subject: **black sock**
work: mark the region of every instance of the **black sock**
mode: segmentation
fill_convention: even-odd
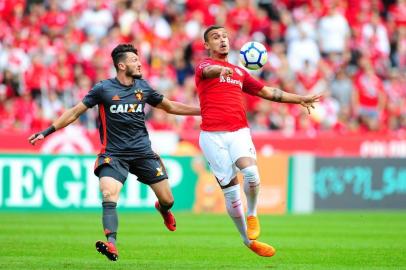
[[[105,234],[108,242],[112,242],[114,245],[116,241],[117,230],[118,226],[118,218],[116,208],[117,203],[113,202],[104,202],[102,203],[103,209],[103,214],[102,219],[104,231]]]
[[[160,207],[160,211],[162,212],[166,212],[170,209],[171,209],[174,203],[174,202],[171,203],[166,205],[161,203],[160,201],[159,203]]]

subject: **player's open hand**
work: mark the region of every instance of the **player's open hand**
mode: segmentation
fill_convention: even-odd
[[[40,140],[43,140],[45,138],[43,134],[41,133],[34,133],[36,134],[32,134],[28,139],[29,143],[32,143],[30,144],[35,145],[36,142]]]
[[[302,96],[301,101],[301,105],[306,108],[309,114],[311,113],[310,108],[315,109],[314,104],[314,103],[319,102],[323,94],[312,94],[314,95],[310,95]]]
[[[232,69],[227,67],[223,67],[220,74],[220,77],[229,77],[233,75],[233,71]]]

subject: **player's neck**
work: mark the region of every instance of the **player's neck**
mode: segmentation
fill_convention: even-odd
[[[211,57],[209,58],[213,58],[211,59],[218,61],[228,62],[228,58],[227,55],[213,54],[209,56]]]
[[[117,79],[120,83],[121,84],[126,86],[130,86],[133,85],[134,81],[134,78],[126,76],[123,74],[117,74],[116,79],[117,77]]]

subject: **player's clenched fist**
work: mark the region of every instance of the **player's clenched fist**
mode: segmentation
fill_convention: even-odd
[[[220,74],[220,77],[224,76],[225,77],[229,77],[233,75],[233,71],[232,69],[227,67],[223,67]]]

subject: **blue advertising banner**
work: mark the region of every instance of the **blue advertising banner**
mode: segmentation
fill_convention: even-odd
[[[315,179],[314,183],[315,209],[365,209],[369,208],[380,209],[406,209],[406,159],[372,158],[365,159],[357,158],[317,158],[315,164]]]

